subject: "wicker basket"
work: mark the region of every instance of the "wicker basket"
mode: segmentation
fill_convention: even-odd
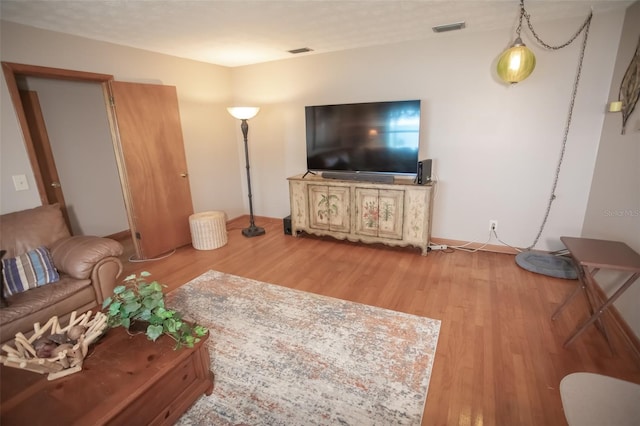
[[[223,246],[227,244],[227,234],[225,217],[225,213],[220,211],[212,211],[193,214],[189,217],[189,221],[193,247],[198,250],[212,250]]]
[[[107,316],[101,312],[97,312],[92,316],[91,310],[79,316],[73,310],[68,323],[64,328],[60,324],[57,316],[52,317],[42,328],[39,323],[34,324],[34,333],[28,338],[21,332],[17,333],[12,346],[6,343],[2,348],[5,354],[0,355],[0,362],[8,367],[17,368],[48,375],[48,380],[54,380],[81,371],[84,358],[87,356],[89,346],[104,333],[107,327]],[[54,339],[58,341],[67,337],[67,333],[73,328],[74,331],[85,330],[78,337],[66,343],[62,343],[56,348],[55,355],[46,358],[38,357],[36,346],[45,339],[48,343]]]

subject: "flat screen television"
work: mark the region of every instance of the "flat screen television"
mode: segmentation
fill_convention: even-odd
[[[395,175],[415,175],[417,170],[420,127],[420,100],[395,101],[309,106],[305,106],[306,122],[307,167],[308,171],[382,174]]]

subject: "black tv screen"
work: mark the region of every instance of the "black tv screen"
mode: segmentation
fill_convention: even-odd
[[[397,101],[311,106],[305,107],[306,125],[307,169],[313,171],[337,171],[368,172],[392,174],[415,174],[417,169],[420,126],[420,100]]]

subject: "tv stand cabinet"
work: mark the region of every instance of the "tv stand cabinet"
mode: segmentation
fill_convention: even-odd
[[[329,236],[339,239],[369,243],[381,243],[392,246],[411,246],[420,247],[423,256],[427,254],[430,236],[434,183],[418,185],[408,181],[395,181],[390,183],[363,182],[350,180],[328,179],[315,175],[288,177],[290,194],[292,235],[296,237],[300,231],[319,236]]]

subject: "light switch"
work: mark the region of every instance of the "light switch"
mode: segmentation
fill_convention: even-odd
[[[15,190],[18,191],[28,190],[29,186],[25,175],[13,175],[12,177],[13,179]]]

